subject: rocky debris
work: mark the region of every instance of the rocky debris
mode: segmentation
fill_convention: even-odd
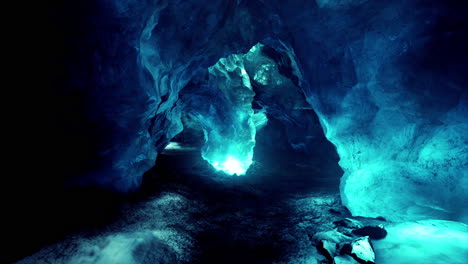
[[[372,239],[382,239],[386,237],[387,233],[380,219],[377,219],[380,221],[376,221],[365,219],[365,218],[358,220],[350,218],[345,218],[340,220],[333,222],[334,225],[338,231],[348,236],[359,237],[368,236]]]
[[[371,264],[375,263],[375,254],[373,248],[369,239],[369,237],[360,237],[342,244],[339,253],[341,256],[346,255],[350,256],[359,263],[364,264]]]
[[[335,229],[328,231],[324,231],[316,233],[313,238],[318,251],[331,263],[339,264],[340,263],[350,263],[371,264],[375,263],[375,255],[372,244],[370,239],[383,239],[388,233],[380,223],[378,226],[366,225],[362,222],[355,219],[345,218],[334,222]],[[369,225],[374,223],[365,223]]]
[[[374,264],[375,262],[375,254],[372,245],[368,236],[364,237],[363,237],[353,240],[351,243],[351,256],[360,263],[363,264]]]
[[[355,229],[363,228],[361,227],[365,226],[359,221],[354,219],[348,218],[346,218],[333,222],[334,226],[336,227],[338,231],[348,236],[353,236],[355,235],[351,232]]]
[[[363,224],[357,220],[356,220],[349,218],[344,218],[344,219],[333,222],[334,223],[336,227],[342,227],[354,229],[363,227]]]
[[[377,226],[365,226],[361,228],[355,229],[352,232],[352,234],[359,236],[368,236],[372,239],[382,239],[386,237],[387,233],[387,232],[383,227],[383,225],[379,225]]]

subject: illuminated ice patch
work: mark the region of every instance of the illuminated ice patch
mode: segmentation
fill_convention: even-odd
[[[182,148],[178,142],[170,142],[165,148],[165,150],[178,150],[182,149]]]
[[[179,144],[181,143],[175,142],[169,142],[169,144],[163,149],[166,151],[192,151],[196,149],[194,147],[190,147]]]
[[[241,54],[233,54],[225,58],[221,58],[216,64],[208,68],[209,78],[205,87],[211,95],[208,108],[205,102],[191,111],[191,116],[199,121],[204,133],[205,143],[201,150],[202,157],[218,171],[222,171],[228,175],[245,175],[253,161],[253,154],[256,141],[255,140],[257,130],[266,125],[268,119],[263,109],[253,109],[252,105],[255,95],[249,74],[244,64],[248,57],[248,63],[262,59],[261,49],[253,48],[254,54],[250,52],[245,55]]]
[[[232,175],[236,174],[237,175],[244,175],[251,164],[251,161],[246,163],[241,162],[240,160],[232,156],[227,156],[227,157],[223,162],[215,161],[211,164],[218,170],[221,170],[227,174]]]

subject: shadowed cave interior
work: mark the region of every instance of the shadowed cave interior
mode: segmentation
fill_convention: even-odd
[[[298,0],[284,1],[210,0],[138,1],[102,0],[94,1],[53,1],[43,14],[36,51],[40,65],[29,98],[24,102],[32,110],[23,130],[27,163],[22,152],[15,170],[3,188],[13,193],[5,195],[5,240],[9,242],[0,256],[1,263],[142,264],[204,263],[324,264],[361,263],[467,263],[468,259],[468,88],[468,7],[461,1],[436,1]]]

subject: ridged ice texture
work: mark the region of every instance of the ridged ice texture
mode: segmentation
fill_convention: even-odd
[[[104,8],[98,8],[85,31],[92,47],[79,43],[78,61],[71,60],[72,72],[82,72],[73,79],[76,90],[86,89],[83,105],[87,109],[90,122],[80,128],[99,143],[91,154],[98,157],[81,167],[85,181],[92,181],[124,191],[138,186],[143,173],[151,167],[157,154],[181,128],[177,103],[179,92],[191,80],[223,57],[245,52],[257,42],[269,43],[268,37],[281,40],[292,48],[304,77],[302,88],[321,121],[327,137],[336,147],[341,159],[340,164],[345,172],[341,185],[342,202],[356,215],[375,216],[381,215],[392,220],[401,220],[427,218],[464,219],[468,191],[467,146],[467,42],[466,8],[457,5],[457,1],[320,1],[292,0],[286,6],[283,1],[210,1],[209,5],[201,1],[177,1],[98,1]]]
[[[242,55],[232,55],[226,58],[223,58],[213,66],[208,69],[209,75],[209,85],[214,88],[218,95],[216,99],[210,102],[209,112],[204,115],[197,118],[202,125],[205,135],[205,143],[202,149],[202,157],[210,163],[215,169],[220,170],[230,175],[241,175],[245,174],[252,163],[253,159],[253,149],[255,145],[255,139],[256,129],[253,117],[254,113],[252,106],[252,102],[255,94],[252,89],[250,82],[250,78],[245,69]]]
[[[80,98],[78,109],[72,111],[84,111],[86,123],[82,124],[78,130],[74,127],[68,128],[81,137],[88,137],[92,139],[90,153],[84,153],[84,162],[71,169],[81,176],[73,183],[86,184],[95,184],[124,192],[137,188],[141,182],[142,175],[153,166],[157,155],[182,128],[180,120],[181,109],[177,103],[180,91],[189,81],[214,64],[221,58],[233,53],[246,52],[266,34],[263,24],[272,24],[271,19],[256,15],[248,11],[247,5],[254,6],[259,4],[234,1],[214,0],[209,5],[200,1],[165,0],[143,1],[100,0],[90,2],[85,15],[80,16],[80,34],[70,41],[76,54],[67,58],[71,80],[65,84],[63,94],[79,94]],[[262,10],[257,7],[251,10]]]
[[[383,216],[394,221],[431,218],[455,219],[467,222],[465,208],[467,203],[468,161],[467,79],[464,72],[467,68],[467,31],[459,26],[464,24],[463,16],[448,5],[438,4],[436,9],[419,2],[394,1],[390,4],[369,1],[354,7],[339,9],[324,8],[318,17],[303,20],[304,26],[296,30],[302,33],[296,35],[294,48],[310,85],[306,92],[310,102],[320,117],[326,136],[336,147],[341,160],[339,164],[345,172],[341,182],[341,193],[342,201],[354,215]],[[310,25],[314,21],[320,21],[320,25]],[[449,13],[454,14],[449,18],[445,15]]]
[[[180,100],[183,109],[194,121],[199,123],[204,132],[205,142],[201,150],[202,157],[216,169],[230,175],[244,175],[253,162],[253,154],[256,141],[256,133],[258,129],[265,125],[268,120],[264,112],[260,109],[254,110],[252,106],[255,94],[251,83],[252,73],[246,71],[246,64],[264,59],[260,52],[260,43],[245,54],[237,54],[222,58],[214,65],[206,70],[207,80],[190,86],[185,89]]]

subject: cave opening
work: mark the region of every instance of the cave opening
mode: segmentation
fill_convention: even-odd
[[[319,214],[324,222],[337,217],[349,216],[347,209],[340,204],[339,181],[343,173],[338,164],[339,159],[335,147],[326,139],[317,115],[306,100],[299,85],[298,76],[293,73],[291,57],[259,43],[247,53],[230,59],[237,60],[234,64],[225,63],[221,69],[223,76],[231,75],[222,81],[223,86],[219,89],[219,83],[209,83],[209,77],[205,76],[191,83],[181,91],[180,101],[184,109],[181,119],[184,129],[172,139],[158,156],[155,167],[145,175],[143,186],[150,189],[149,194],[156,188],[175,193],[204,204],[206,210],[195,213],[195,218],[208,222],[201,230],[192,234],[196,241],[197,249],[193,254],[198,263],[272,263],[282,259],[299,248],[307,247],[308,243],[287,227],[297,225],[301,214],[312,218],[301,224],[313,230]],[[203,156],[214,148],[218,155],[233,155],[230,148],[223,148],[225,144],[243,145],[248,137],[238,129],[245,129],[251,132],[254,127],[254,147],[243,153],[252,156],[252,163],[241,176],[220,169]],[[239,112],[246,115],[262,114],[260,124],[237,119]],[[207,95],[211,98],[228,97],[221,100],[211,100],[208,107],[201,106],[199,98]],[[236,97],[247,87],[254,92],[248,99]],[[213,141],[209,141],[213,131],[217,132]],[[229,113],[233,108],[237,111],[233,117]],[[307,238],[311,233],[307,232],[302,234]],[[242,82],[248,76],[249,83]]]
[[[289,50],[284,49],[280,51],[267,45],[257,43],[246,54],[232,55],[222,58],[205,72],[203,76],[191,81],[181,92],[179,104],[183,107],[182,122],[184,129],[169,142],[158,158],[167,160],[169,156],[174,155],[174,159],[184,153],[197,153],[213,168],[212,172],[203,166],[198,157],[193,157],[192,173],[206,174],[219,180],[226,179],[226,175],[237,177],[246,176],[241,181],[262,186],[261,188],[284,194],[308,190],[338,192],[339,180],[343,172],[338,164],[339,158],[333,144],[326,139],[318,117],[304,96],[300,82],[300,72],[294,59],[294,54]],[[210,103],[206,105],[206,95],[210,97]],[[177,169],[182,166],[170,166]]]

